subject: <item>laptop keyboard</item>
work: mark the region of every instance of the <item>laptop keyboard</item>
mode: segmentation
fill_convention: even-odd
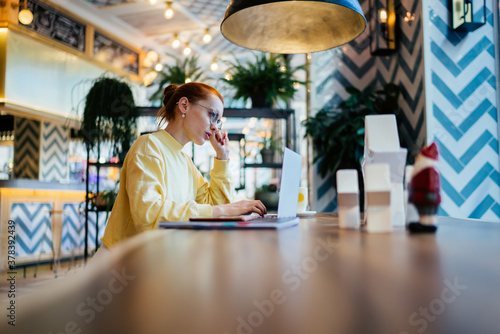
[[[277,216],[273,216],[269,217],[267,215],[262,218],[256,218],[250,221],[254,222],[271,223],[281,223],[290,221],[295,219],[295,217],[283,218],[278,218]]]

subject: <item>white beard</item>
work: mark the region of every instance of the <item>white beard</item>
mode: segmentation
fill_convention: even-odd
[[[412,177],[416,175],[423,170],[427,168],[431,168],[432,167],[437,168],[438,164],[438,161],[427,157],[420,154],[417,158],[415,163],[413,167]]]

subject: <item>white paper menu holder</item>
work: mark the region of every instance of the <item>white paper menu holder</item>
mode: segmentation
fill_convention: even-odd
[[[366,209],[365,213],[366,221],[366,228],[369,233],[379,233],[390,232],[392,229],[392,221],[391,202],[392,194],[389,173],[390,170],[389,165],[384,163],[385,164],[370,164],[365,167],[365,179]]]
[[[377,164],[384,163],[388,165],[390,170],[391,200],[392,226],[405,226],[406,221],[405,214],[404,188],[403,184],[407,153],[406,149],[400,147],[397,125],[395,115],[391,114],[389,115],[369,115],[365,117],[365,139],[364,154],[362,162],[362,167],[366,182],[366,167],[371,164]]]
[[[354,169],[342,169],[337,171],[336,175],[337,187],[338,210],[339,222],[339,228],[352,228],[354,229],[359,228],[360,224],[359,189],[358,180],[358,172]]]

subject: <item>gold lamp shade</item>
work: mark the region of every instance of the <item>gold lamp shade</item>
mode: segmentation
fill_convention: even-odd
[[[358,0],[325,0],[321,1],[305,0],[301,1],[281,0],[232,0],[227,9],[221,25],[221,32],[226,39],[238,45],[246,48],[268,52],[290,54],[323,51],[347,43],[360,35],[366,27],[366,21]]]

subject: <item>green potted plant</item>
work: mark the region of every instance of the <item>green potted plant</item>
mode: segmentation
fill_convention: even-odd
[[[89,192],[89,211],[102,211],[106,212],[105,220],[107,221],[109,213],[112,209],[118,193],[119,185],[119,178],[115,183],[114,187],[103,191],[98,193],[93,192]],[[80,213],[83,214],[85,213],[85,201],[80,204]]]
[[[275,154],[277,151],[280,155],[283,152],[281,147],[282,145],[282,138],[276,138],[274,131],[268,131],[262,138],[261,148],[260,152],[262,159],[262,163],[273,163],[274,161]]]
[[[157,77],[152,84],[158,84],[158,89],[151,95],[150,100],[158,106],[162,104],[164,87],[170,84],[175,84],[180,85],[192,81],[199,81],[202,77],[203,71],[198,65],[198,56],[192,56],[182,59],[171,55],[167,55],[175,59],[174,65],[164,64],[162,71],[159,71]]]
[[[255,194],[255,199],[260,201],[265,205],[268,210],[273,211],[277,210],[278,206],[279,199],[279,195],[277,191],[277,186],[274,184],[266,184],[256,189]]]
[[[299,70],[304,68],[304,66],[292,67],[288,56],[262,53],[254,53],[254,62],[249,61],[243,63],[235,57],[234,62],[226,61],[228,66],[227,77],[221,79],[234,89],[234,98],[246,100],[251,99],[253,108],[269,108],[280,100],[285,101],[292,98],[297,90],[295,85],[306,83],[295,79],[295,73]]]
[[[398,119],[398,99],[400,92],[399,87],[389,82],[379,90],[368,87],[362,91],[352,87],[345,89],[350,95],[348,99],[331,109],[322,109],[314,116],[307,118],[303,123],[306,131],[305,136],[311,138],[314,151],[313,163],[319,162],[319,171],[321,176],[335,175],[338,169],[357,169],[360,193],[364,193],[361,171],[361,162],[364,151],[364,124],[366,115],[394,113]]]
[[[123,161],[132,143],[136,136],[136,121],[138,114],[138,110],[135,106],[133,95],[129,85],[125,82],[115,78],[103,77],[99,77],[93,84],[86,97],[82,123],[80,134],[85,140],[86,144],[92,149],[100,142],[105,141],[110,141],[113,150],[112,154],[118,156],[119,161]]]

